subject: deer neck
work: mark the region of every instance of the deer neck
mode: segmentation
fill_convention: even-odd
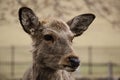
[[[33,64],[33,65],[32,69],[33,67],[32,71],[33,75],[33,79],[31,80],[72,80],[69,73],[63,70],[54,70],[47,68],[41,68],[41,66],[37,64]]]
[[[58,71],[52,70],[48,68],[40,68],[42,67],[37,64],[34,64],[33,67],[33,80],[61,80],[61,73]]]

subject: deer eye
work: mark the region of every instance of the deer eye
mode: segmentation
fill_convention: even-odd
[[[48,35],[44,35],[44,40],[49,41],[54,41],[54,39],[52,35],[46,34]]]

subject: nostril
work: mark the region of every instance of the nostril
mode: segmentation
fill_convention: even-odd
[[[71,63],[71,67],[75,68],[79,66],[80,62],[81,61],[77,58],[75,57],[69,57],[69,62]]]

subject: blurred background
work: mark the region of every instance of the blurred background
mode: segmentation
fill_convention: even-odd
[[[66,21],[80,14],[88,13],[92,13],[96,15],[96,18],[90,26],[88,30],[81,36],[74,39],[73,44],[73,46],[76,52],[79,56],[81,61],[81,66],[80,66],[78,71],[76,71],[74,75],[76,79],[81,80],[120,80],[120,0],[0,0],[0,80],[20,80],[22,77],[27,68],[31,65],[32,60],[32,56],[31,52],[32,48],[31,46],[32,42],[30,38],[23,30],[19,22],[18,17],[18,11],[21,6],[27,6],[33,9],[35,13],[39,16],[40,19],[49,17],[53,16],[57,18],[64,19],[62,20]]]

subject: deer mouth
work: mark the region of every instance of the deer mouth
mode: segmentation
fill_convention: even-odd
[[[74,67],[70,65],[63,65],[65,70],[69,72],[73,72],[77,70],[78,67]]]

